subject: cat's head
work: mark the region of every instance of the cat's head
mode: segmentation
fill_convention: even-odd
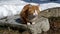
[[[33,18],[38,16],[40,12],[39,7],[39,5],[34,5],[28,4],[24,6],[21,13],[19,14],[22,14],[24,17]]]
[[[39,15],[40,9],[39,11],[39,6],[31,5],[28,10],[27,13],[29,17],[34,18],[32,17],[37,17]]]

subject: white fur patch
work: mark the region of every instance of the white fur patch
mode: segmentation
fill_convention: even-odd
[[[36,10],[35,9],[35,13],[32,14],[35,16],[39,15],[38,14]]]
[[[30,23],[27,23],[27,25],[30,25]]]

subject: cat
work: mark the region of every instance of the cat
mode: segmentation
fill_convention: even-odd
[[[31,25],[29,24],[35,24],[34,20],[36,20],[37,19],[40,12],[39,7],[39,5],[34,5],[28,4],[24,6],[20,14],[21,19],[23,20],[23,24]]]

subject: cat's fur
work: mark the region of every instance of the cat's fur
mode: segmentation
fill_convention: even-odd
[[[37,19],[40,12],[38,4],[37,6],[29,4],[28,4],[24,6],[20,14],[20,16],[22,19],[24,24],[35,24],[34,20],[36,20]]]

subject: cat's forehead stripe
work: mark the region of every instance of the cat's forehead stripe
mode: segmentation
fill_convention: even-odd
[[[35,12],[37,14],[38,14],[36,9]]]

